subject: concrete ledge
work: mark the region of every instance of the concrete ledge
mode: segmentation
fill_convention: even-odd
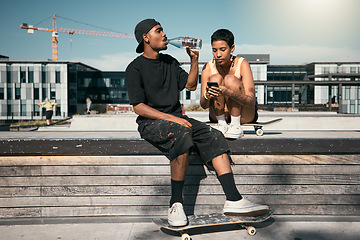
[[[4,156],[25,155],[97,155],[101,156],[108,155],[162,155],[160,151],[144,140],[138,139],[9,139],[5,140],[0,140],[0,155]],[[325,154],[359,154],[359,139],[346,138],[330,139],[323,138],[303,139],[278,139],[256,138],[250,139],[241,139],[234,141],[228,141],[232,154]]]

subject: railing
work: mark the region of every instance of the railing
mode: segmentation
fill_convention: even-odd
[[[334,86],[338,86],[339,91],[338,100],[339,108],[339,112],[342,112],[342,87],[345,86],[360,86],[360,81],[348,81],[340,80],[342,81],[335,80],[337,81],[255,81],[255,85],[259,86],[291,86],[292,88],[292,104],[291,102],[293,109],[295,106],[295,86],[328,86],[329,90],[328,101],[328,107],[330,111],[332,107],[330,103],[331,103],[331,97],[332,99],[331,91],[331,87]],[[318,76],[327,78],[332,79],[332,77],[328,75],[312,75],[314,76],[309,76],[309,78],[319,77]],[[360,74],[354,74],[350,75],[359,78]],[[345,77],[341,74],[341,78]]]

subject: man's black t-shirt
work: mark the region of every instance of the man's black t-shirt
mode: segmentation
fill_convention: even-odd
[[[188,78],[188,73],[180,67],[179,61],[169,55],[163,54],[159,54],[159,59],[149,59],[141,55],[131,62],[126,69],[126,82],[129,96],[130,104],[135,106],[140,103],[143,103],[162,112],[170,114],[181,114],[181,106],[179,100],[179,92],[184,89]],[[140,123],[145,117],[138,116],[137,123]]]

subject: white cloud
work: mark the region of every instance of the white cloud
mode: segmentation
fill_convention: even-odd
[[[251,45],[245,44],[241,45],[236,45],[235,54],[256,54],[270,54],[270,64],[300,64],[319,61],[339,62],[356,61],[360,62],[360,50],[356,50],[344,47],[345,48],[334,48],[318,46],[300,45],[288,45],[284,46],[268,45]],[[72,61],[79,61],[104,71],[124,71],[129,63],[139,55],[134,52],[124,52],[122,53],[117,53],[104,55],[97,59],[91,58],[86,59],[82,58],[72,59]],[[173,56],[180,61],[188,61],[189,59],[184,49],[179,49],[169,46],[168,50],[163,52]],[[200,61],[205,62],[209,61],[212,57],[211,44],[204,44],[202,49],[200,52]]]

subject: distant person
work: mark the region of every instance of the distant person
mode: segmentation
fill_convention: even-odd
[[[214,127],[222,132],[226,138],[236,139],[242,137],[242,131],[241,124],[248,123],[253,123],[257,121],[258,117],[256,106],[255,87],[250,65],[243,57],[235,57],[233,53],[235,49],[234,40],[234,36],[231,31],[224,29],[219,29],[212,34],[211,39],[213,59],[204,66],[201,77],[201,95],[200,104],[204,109],[209,108],[209,116],[210,122],[218,122]],[[216,82],[218,87],[214,86],[210,87],[206,86],[208,82]]]
[[[186,113],[185,108],[184,110],[184,106],[185,105],[181,104],[181,110],[183,115],[187,114]]]
[[[56,112],[56,108],[58,104],[54,102],[49,101],[48,97],[47,99],[46,97],[45,102],[39,103],[38,102],[38,106],[46,109],[46,121],[47,125],[49,125],[51,124],[51,120],[53,115],[53,109],[55,106],[55,110]]]
[[[87,98],[86,101],[87,111],[86,109],[86,114],[91,114],[92,106],[92,102],[90,98]]]

